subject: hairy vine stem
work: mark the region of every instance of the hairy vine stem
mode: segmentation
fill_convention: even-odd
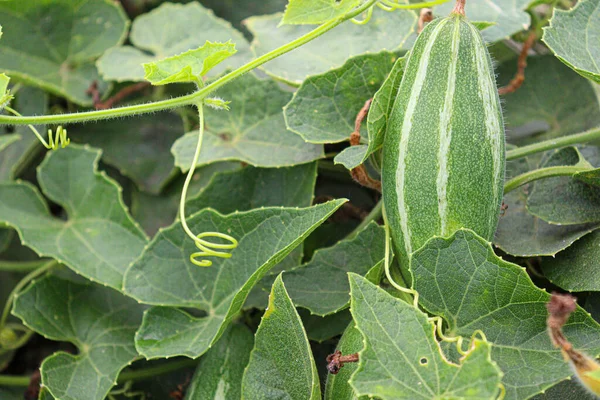
[[[522,158],[532,154],[568,146],[570,145],[587,143],[596,140],[600,140],[600,127],[597,127],[584,132],[548,140],[521,147],[506,152],[506,160],[512,160]]]
[[[504,187],[504,195],[528,183],[545,178],[561,176],[570,176],[574,174],[591,170],[592,168],[585,166],[579,166],[557,166],[538,169],[524,173],[507,181]]]

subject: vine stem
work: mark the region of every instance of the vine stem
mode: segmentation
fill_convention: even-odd
[[[347,239],[352,239],[356,237],[370,222],[378,220],[382,216],[383,202],[384,201],[380,200],[371,211],[355,229],[348,235]]]
[[[311,41],[344,22],[353,18],[375,5],[378,0],[368,0],[352,11],[337,19],[325,23],[306,34],[253,60],[193,93],[179,97],[161,101],[129,106],[87,112],[37,116],[0,116],[0,124],[20,125],[35,124],[66,124],[80,122],[93,121],[149,113],[198,103],[212,92],[244,74],[262,65]]]
[[[47,259],[41,259],[43,260],[25,261],[8,261],[0,260],[0,271],[9,272],[14,272],[23,273],[38,269],[50,261]]]
[[[504,195],[528,183],[538,180],[551,177],[562,176],[570,176],[577,173],[591,170],[593,168],[578,166],[558,166],[554,167],[543,168],[527,172],[516,177],[505,183],[504,190]]]
[[[570,145],[586,143],[595,140],[600,140],[600,126],[581,133],[565,136],[536,143],[507,151],[506,156],[506,160],[512,160],[522,158],[529,155]]]

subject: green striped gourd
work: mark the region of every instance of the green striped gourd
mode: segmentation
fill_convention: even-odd
[[[382,171],[383,196],[386,215],[394,245],[403,267],[407,266],[411,255],[434,236],[449,236],[461,227],[471,229],[487,240],[491,240],[497,226],[503,191],[505,167],[505,145],[503,120],[491,58],[479,31],[461,14],[453,13],[449,17],[432,21],[419,36],[411,53],[389,120],[385,138]]]

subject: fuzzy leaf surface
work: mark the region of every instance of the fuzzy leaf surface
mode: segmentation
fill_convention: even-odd
[[[319,377],[308,339],[300,318],[286,290],[280,274],[273,285],[269,299],[269,304],[263,316],[255,337],[255,344],[250,357],[250,361],[244,374],[242,386],[242,397],[249,400],[271,398],[284,398],[292,400],[321,400]]]
[[[267,272],[295,248],[318,226],[343,204],[345,200],[337,200],[308,208],[266,208],[224,216],[209,209],[196,214],[187,220],[192,232],[225,232],[238,240],[239,244],[229,259],[214,258],[212,267],[201,268],[191,263],[189,257],[197,248],[178,223],[158,233],[141,256],[127,271],[124,286],[126,293],[142,302],[159,306],[146,311],[142,325],[136,336],[137,350],[147,358],[154,358],[178,355],[198,357],[209,349],[241,309],[250,290]],[[183,310],[174,307],[188,307],[206,311],[207,317],[196,317]]]
[[[126,268],[142,251],[148,239],[129,214],[121,198],[121,188],[104,173],[96,171],[101,152],[72,144],[68,147],[48,154],[38,170],[38,180],[45,195],[54,202],[64,207],[68,218],[64,220],[52,216],[46,202],[34,186],[26,182],[14,182],[0,183],[0,220],[16,229],[23,243],[42,256],[52,257],[89,279],[120,290]]]
[[[20,318],[27,326],[49,339],[70,342],[78,348],[80,354],[74,355],[60,351],[46,358],[41,366],[42,385],[46,387],[54,397],[66,400],[103,400],[115,382],[120,371],[137,357],[134,342],[134,334],[141,321],[142,315],[142,307],[134,301],[108,288],[93,284],[79,284],[53,276],[49,276],[35,282],[15,298],[13,314]]]
[[[492,344],[492,358],[504,373],[502,381],[506,389],[506,399],[524,399],[552,386],[572,374],[570,367],[563,359],[560,350],[554,348],[547,334],[546,322],[547,314],[546,305],[551,295],[536,287],[523,268],[505,261],[495,255],[488,243],[471,231],[459,230],[450,238],[433,238],[413,256],[412,265],[414,280],[414,288],[420,293],[420,304],[430,313],[442,316],[448,324],[447,334],[469,337],[477,330],[482,330]],[[574,347],[592,355],[600,354],[600,326],[582,309],[578,307],[562,330]]]
[[[258,79],[254,74],[248,73],[227,85],[218,92],[219,96],[231,102],[231,110],[227,112],[206,108],[205,113],[206,125],[200,157],[197,165],[203,165],[218,161],[237,160],[259,167],[280,167],[301,164],[316,160],[323,156],[322,145],[309,144],[297,135],[287,130],[284,119],[282,109],[292,96],[289,92],[282,90],[275,81]],[[187,134],[176,141],[171,150],[175,157],[175,164],[184,171],[188,170],[192,161],[199,132],[195,131]]]
[[[360,4],[361,0],[290,0],[286,8],[282,21],[283,24],[320,24],[342,16]]]

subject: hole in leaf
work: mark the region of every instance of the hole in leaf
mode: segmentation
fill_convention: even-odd
[[[420,362],[421,365],[427,365],[428,363],[428,359],[426,357],[422,357],[419,362]]]

